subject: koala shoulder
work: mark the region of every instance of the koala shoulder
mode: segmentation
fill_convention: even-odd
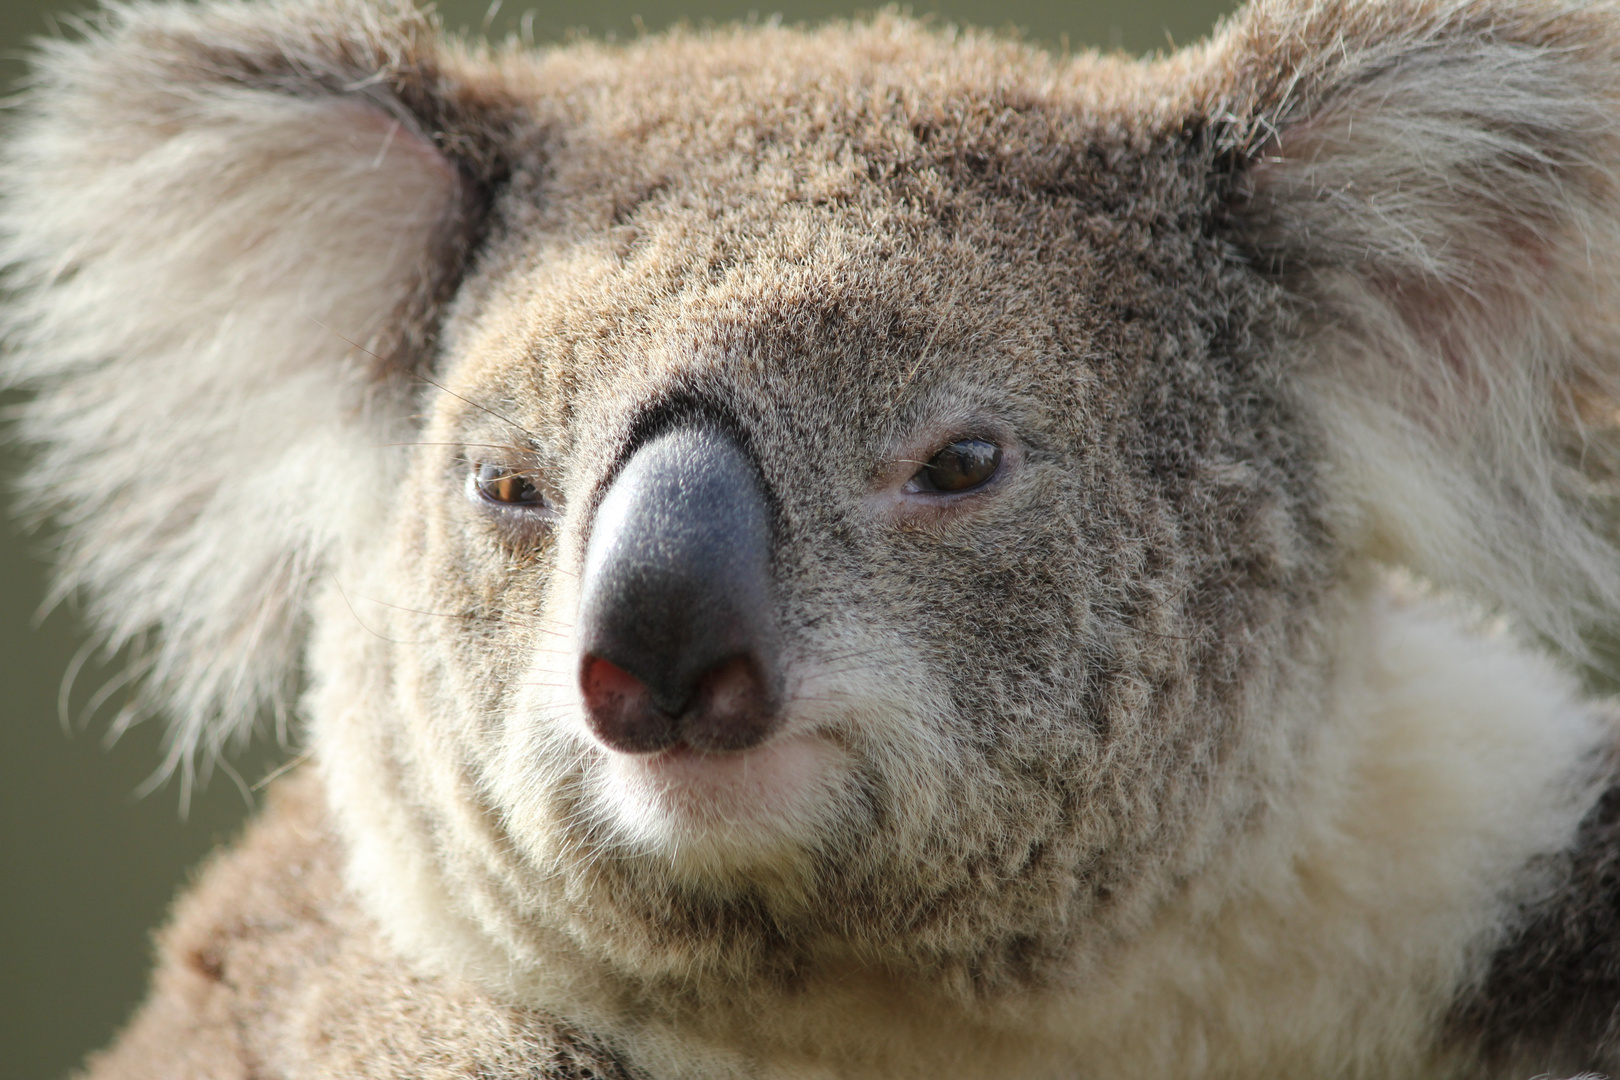
[[[435,1080],[474,1076],[497,1080],[643,1080],[610,1047],[545,1014],[507,1004],[451,979],[418,973],[402,961],[342,885],[340,842],[331,834],[320,783],[309,772],[273,784],[265,807],[231,849],[215,857],[175,908],[171,924],[158,936],[158,962],[151,994],[113,1047],[90,1060],[84,1080],[250,1080],[265,1076],[319,1076],[345,1080],[407,1076]]]

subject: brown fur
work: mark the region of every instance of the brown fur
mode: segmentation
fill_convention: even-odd
[[[283,1076],[460,1078],[538,1076],[563,1080],[635,1080],[612,1053],[540,1013],[501,1005],[472,988],[413,971],[383,944],[375,926],[352,904],[342,886],[340,846],[329,831],[318,779],[308,771],[275,787],[264,811],[232,850],[214,859],[176,911],[174,924],[160,936],[153,994],[113,1048],[91,1059],[86,1075],[111,1080],[171,1080],[186,1075],[221,1080],[261,1080]]]

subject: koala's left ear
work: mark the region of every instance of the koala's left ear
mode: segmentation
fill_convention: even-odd
[[[1209,45],[1209,114],[1230,126],[1239,162],[1229,229],[1240,251],[1282,288],[1296,322],[1283,336],[1303,399],[1323,420],[1338,529],[1366,555],[1400,564],[1511,612],[1532,628],[1579,652],[1582,626],[1620,608],[1620,556],[1615,545],[1616,416],[1620,405],[1620,12],[1613,5],[1565,0],[1335,0],[1307,5],[1260,0]]]
[[[22,484],[35,512],[63,524],[59,594],[78,589],[109,648],[143,643],[144,682],[134,711],[163,709],[172,719],[167,766],[191,768],[196,749],[216,750],[268,705],[283,710],[296,684],[308,589],[330,555],[383,518],[398,472],[396,443],[409,438],[410,372],[432,354],[440,313],[480,241],[493,195],[526,152],[533,126],[477,58],[440,40],[436,25],[407,5],[338,0],[111,6],[75,41],[43,45],[0,164],[0,249],[12,294],[5,326],[9,383],[38,391],[20,415],[22,433],[39,451]]]

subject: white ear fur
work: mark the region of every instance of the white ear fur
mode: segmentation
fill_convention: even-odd
[[[199,749],[212,753],[248,729],[264,706],[283,711],[296,684],[306,592],[335,546],[356,541],[380,523],[399,470],[396,444],[409,437],[409,389],[383,369],[414,364],[430,339],[431,310],[464,256],[469,181],[397,89],[406,78],[433,85],[432,27],[414,11],[337,1],[305,4],[132,5],[114,8],[79,42],[46,45],[0,168],[0,257],[8,267],[7,380],[37,392],[20,413],[21,435],[39,451],[22,484],[31,510],[63,524],[57,596],[80,590],[107,649],[142,644],[143,689],[120,723],[160,708],[172,718],[164,772],[181,767],[189,780]]]
[[[1326,425],[1332,482],[1359,516],[1341,525],[1365,555],[1397,563],[1506,611],[1581,657],[1582,634],[1620,608],[1620,558],[1614,536],[1615,424],[1620,382],[1620,50],[1612,35],[1613,12],[1570,2],[1529,4],[1523,8],[1454,2],[1335,6],[1338,22],[1312,21],[1318,12],[1265,12],[1250,23],[1277,71],[1273,100],[1259,103],[1259,150],[1240,215],[1250,250],[1295,297],[1297,370]]]

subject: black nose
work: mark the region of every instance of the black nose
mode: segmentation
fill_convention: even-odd
[[[705,751],[742,750],[767,738],[775,715],[774,631],[771,600],[770,515],[754,466],[732,439],[708,430],[683,429],[656,438],[634,453],[610,488],[598,510],[585,561],[578,622],[582,651],[580,681],[591,729],[605,745],[624,752],[654,752],[681,742]]]

